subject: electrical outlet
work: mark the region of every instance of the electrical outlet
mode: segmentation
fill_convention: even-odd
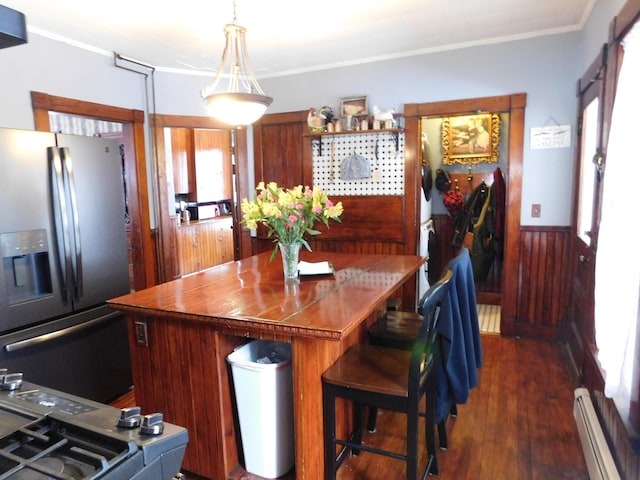
[[[539,204],[532,204],[531,209],[531,217],[539,218],[541,215],[541,205]]]

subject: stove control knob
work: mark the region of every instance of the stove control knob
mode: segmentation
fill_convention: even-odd
[[[5,373],[0,376],[0,389],[5,390],[11,391],[19,389],[22,385],[23,373]]]
[[[123,428],[136,428],[140,426],[141,420],[141,411],[140,407],[134,407],[122,408],[120,412],[120,416],[117,423],[117,426]]]
[[[140,428],[140,433],[146,435],[158,435],[162,433],[164,429],[163,414],[161,413],[152,413],[144,416],[142,420],[142,424]]]

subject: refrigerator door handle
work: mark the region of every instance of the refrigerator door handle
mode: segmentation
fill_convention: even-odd
[[[71,248],[69,234],[69,221],[63,174],[63,168],[59,150],[55,147],[48,147],[47,152],[50,171],[51,193],[51,201],[54,217],[55,236],[57,245],[58,254],[57,256],[59,269],[62,277],[62,297],[65,302],[69,301],[72,273]]]
[[[60,151],[69,193],[69,204],[71,213],[74,242],[74,251],[75,257],[72,262],[73,272],[74,290],[75,298],[80,298],[83,294],[83,285],[82,254],[80,235],[80,225],[77,204],[77,198],[73,170],[73,164],[70,152],[67,147],[62,147]]]
[[[93,327],[97,325],[122,315],[122,312],[110,312],[110,313],[82,323],[59,330],[54,331],[49,333],[7,344],[3,346],[4,351],[8,352],[12,352],[32,347],[39,344],[50,341],[82,331]]]

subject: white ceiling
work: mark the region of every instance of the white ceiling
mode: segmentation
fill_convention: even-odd
[[[251,63],[258,78],[269,77],[384,59],[563,32],[582,29],[596,0],[236,0],[237,23],[247,28],[247,45]],[[104,2],[81,0],[0,0],[3,5],[23,12],[27,20],[28,31],[113,55],[114,52],[162,70],[210,73],[217,70],[224,45],[223,26],[233,20],[233,0],[111,0]]]

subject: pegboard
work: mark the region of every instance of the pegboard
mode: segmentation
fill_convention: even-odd
[[[345,196],[390,195],[404,195],[404,150],[405,136],[403,132],[395,132],[383,131],[375,132],[334,135],[324,135],[312,138],[313,184],[322,188],[328,195]],[[371,169],[371,176],[366,179],[345,181],[341,179],[341,165],[348,156],[355,153],[362,156],[369,161]]]

